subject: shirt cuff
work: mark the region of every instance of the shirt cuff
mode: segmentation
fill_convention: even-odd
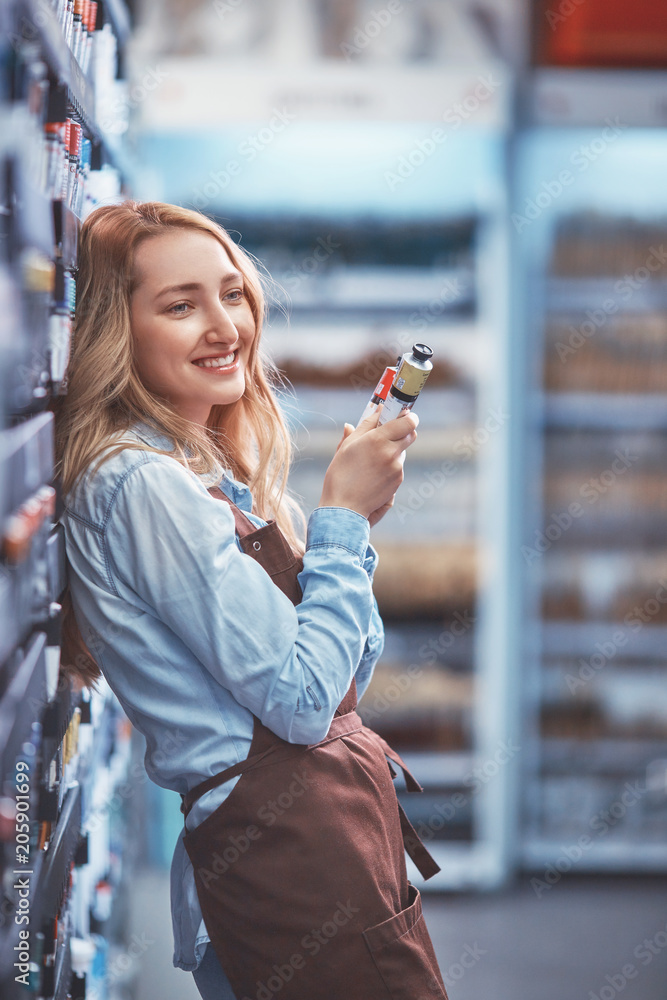
[[[324,546],[334,546],[343,548],[355,554],[362,564],[366,560],[370,529],[369,521],[364,516],[348,508],[340,507],[317,507],[309,517],[306,549]]]
[[[367,573],[372,583],[375,571],[378,561],[378,555],[373,546],[369,543],[363,561],[363,566]]]

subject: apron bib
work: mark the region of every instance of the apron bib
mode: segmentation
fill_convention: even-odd
[[[408,882],[404,854],[406,849],[425,879],[439,871],[398,802],[393,784],[396,771],[387,756],[405,772],[408,791],[422,790],[399,757],[358,715],[354,679],[323,741],[309,746],[286,743],[255,718],[249,758],[203,781],[181,798],[185,817],[199,796],[237,775],[242,775],[225,801],[196,828],[184,833],[184,845],[193,866],[198,898],[212,946],[239,1000],[442,1000],[448,999],[423,916],[419,891]],[[302,567],[274,522],[259,529],[216,487],[211,494],[230,503],[243,551],[257,560],[295,605],[302,599],[297,577]]]

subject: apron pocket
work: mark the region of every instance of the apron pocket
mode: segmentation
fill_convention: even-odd
[[[447,994],[441,978],[431,940],[423,917],[420,894],[417,888],[409,885],[409,904],[407,908],[379,924],[364,931],[364,937],[376,967],[393,1000],[447,1000]]]

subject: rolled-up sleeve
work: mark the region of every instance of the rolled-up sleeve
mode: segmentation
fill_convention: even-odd
[[[211,675],[279,737],[294,743],[313,743],[325,737],[336,708],[368,651],[369,634],[376,614],[368,565],[368,520],[347,508],[317,508],[310,517],[303,571],[299,575],[303,601],[295,608],[255,560],[241,552],[236,544],[233,514],[226,504],[212,498],[183,467],[173,460],[149,457],[133,467],[118,484],[107,511],[103,530],[110,588],[141,613],[157,617],[173,632],[175,642],[183,643]]]

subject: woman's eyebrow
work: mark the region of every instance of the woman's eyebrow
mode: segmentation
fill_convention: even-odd
[[[156,300],[169,293],[176,293],[199,290],[203,287],[200,282],[190,282],[166,287],[159,292],[155,297]],[[226,274],[222,280],[221,284],[225,284],[234,281],[242,280],[243,276],[241,272],[235,270]]]

